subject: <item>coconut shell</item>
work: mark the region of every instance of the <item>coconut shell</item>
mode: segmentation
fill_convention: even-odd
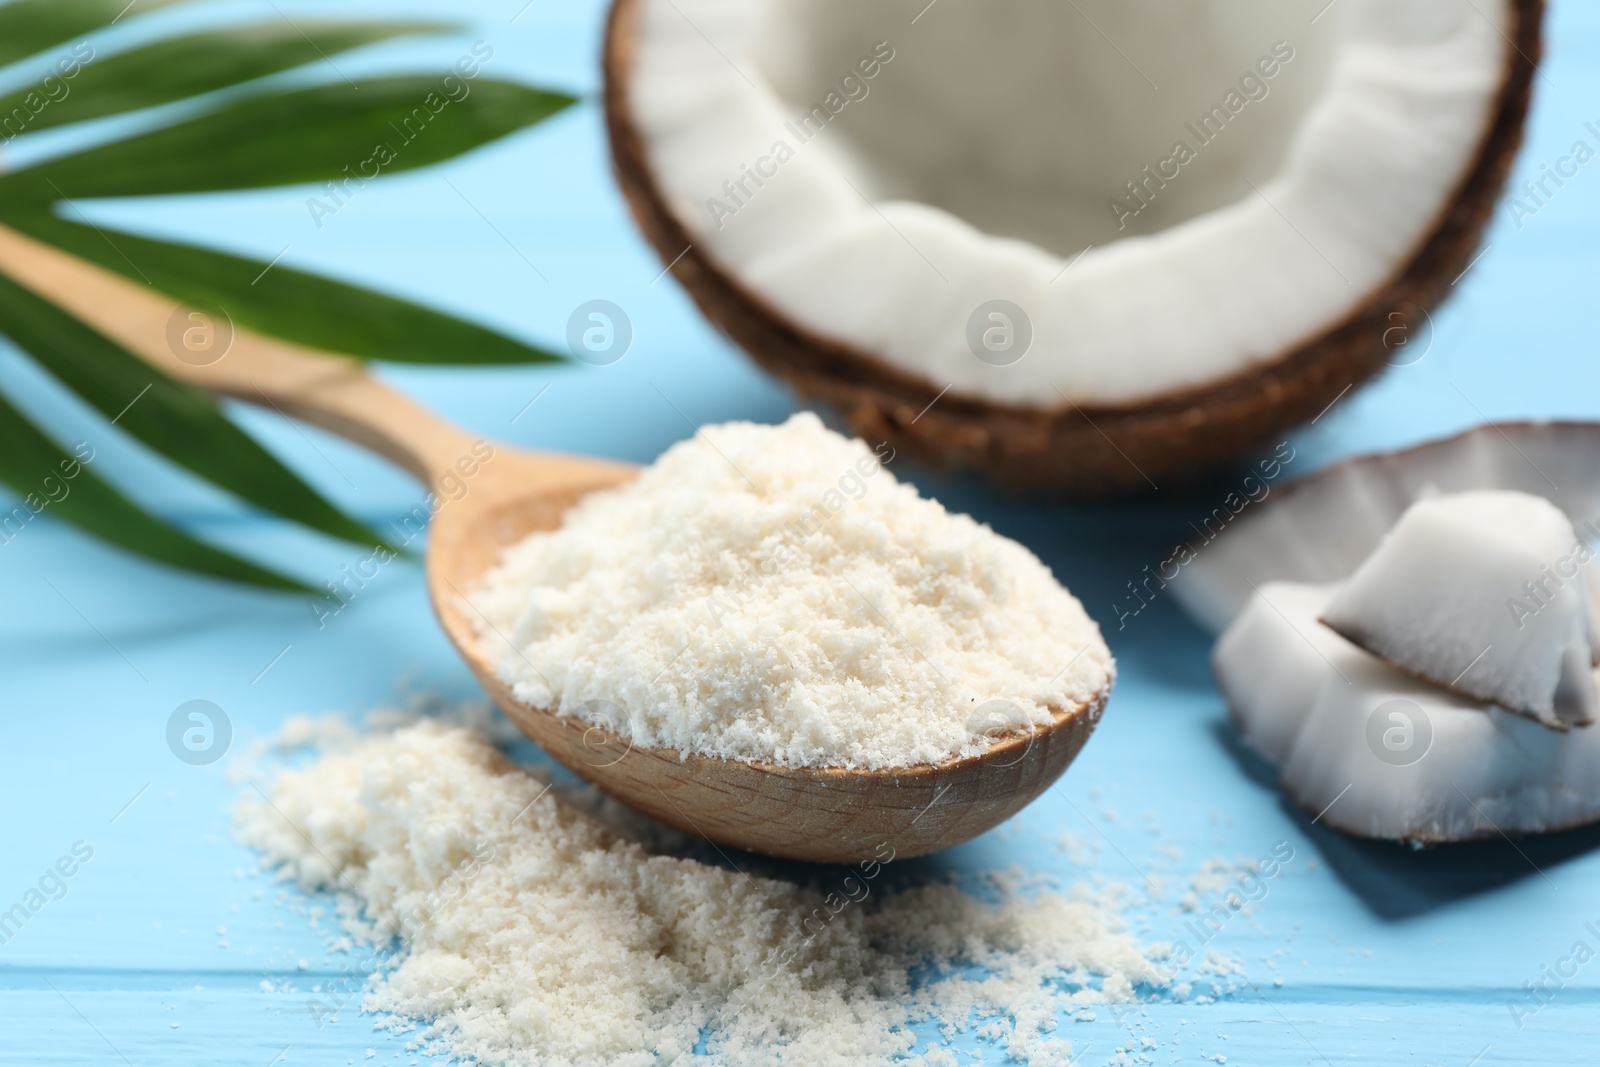
[[[1397,311],[1408,316],[1437,306],[1472,260],[1523,137],[1533,75],[1540,55],[1544,0],[1515,0],[1515,24],[1503,82],[1475,160],[1438,219],[1391,281],[1379,287],[1346,319],[1272,361],[1206,385],[1131,405],[1039,408],[1004,405],[948,394],[940,398],[938,386],[890,366],[872,354],[815,334],[788,319],[712,261],[668,208],[653,178],[641,137],[626,106],[634,63],[639,0],[615,0],[608,22],[603,60],[605,115],[618,182],[642,231],[706,316],[765,368],[788,382],[800,393],[840,412],[856,434],[942,468],[971,470],[1013,492],[1094,496],[1145,491],[1196,477],[1282,439],[1286,430],[1315,418],[1353,386],[1374,377],[1393,353],[1384,340]]]

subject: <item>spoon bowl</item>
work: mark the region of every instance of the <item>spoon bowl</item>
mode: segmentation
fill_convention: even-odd
[[[180,360],[166,344],[166,325],[181,303],[0,225],[0,269],[167,373],[222,394],[275,408],[337,433],[396,462],[429,489],[430,520],[426,573],[430,599],[444,631],[478,681],[516,725],[551,756],[617,800],[671,826],[724,845],[797,860],[844,863],[911,857],[959,844],[1003,822],[1050,786],[1079,752],[1101,716],[1110,686],[1084,704],[1054,710],[1050,724],[994,739],[984,753],[931,764],[881,769],[795,768],[638,746],[604,725],[531,706],[515,698],[478,638],[483,616],[472,606],[472,593],[507,548],[536,531],[556,529],[568,509],[586,493],[622,485],[637,474],[632,465],[521,450],[471,437],[370,376],[359,363],[238,328],[224,358],[203,367]]]

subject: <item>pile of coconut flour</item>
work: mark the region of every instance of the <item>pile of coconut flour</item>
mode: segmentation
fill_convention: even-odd
[[[1052,721],[1049,709],[1069,709],[1094,700],[1110,684],[1114,664],[1093,620],[1029,550],[899,483],[864,444],[831,432],[812,414],[798,414],[779,427],[734,423],[709,428],[670,449],[631,484],[584,498],[553,532],[535,534],[509,550],[471,599],[482,617],[480,633],[503,678],[526,703],[602,724],[645,746],[795,766],[887,767],[926,763],[982,752],[992,736]]]
[[[907,1025],[929,1019],[947,1039],[975,1027],[1027,1064],[1071,1064],[1072,1044],[1053,1035],[1058,1012],[1133,998],[1135,984],[1165,985],[1155,959],[1122,930],[1113,896],[1041,891],[1029,897],[997,880],[984,900],[946,884],[887,894],[883,866],[871,863],[833,876],[839,884],[814,890],[649,851],[581,813],[471,730],[427,720],[389,732],[355,737],[301,769],[282,772],[264,795],[249,792],[235,815],[239,835],[303,888],[339,893],[344,925],[357,940],[384,948],[369,980],[346,1006],[389,1014],[398,1028],[420,1027],[414,1048],[466,1062],[564,1067],[701,1063],[697,1042],[720,1064],[858,1065],[891,1062],[955,1063],[948,1049],[920,1050]],[[911,980],[931,966],[932,982]]]

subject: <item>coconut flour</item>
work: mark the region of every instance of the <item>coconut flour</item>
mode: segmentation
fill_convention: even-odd
[[[945,883],[889,893],[883,861],[831,872],[820,890],[650,851],[581,813],[540,779],[510,764],[482,736],[459,726],[425,721],[368,737],[322,731],[343,746],[247,795],[235,815],[239,835],[303,888],[337,893],[345,929],[370,950],[350,982],[320,985],[305,1004],[321,1023],[364,1010],[386,1013],[396,1028],[418,1027],[413,1048],[465,1062],[550,1067],[689,1063],[851,1065],[893,1062],[956,1063],[948,1049],[927,1047],[908,1027],[932,1022],[936,1043],[975,1029],[1027,1064],[1071,1064],[1073,1044],[1054,1033],[1059,1013],[1132,1000],[1136,984],[1166,985],[1156,959],[1122,931],[1112,894],[1035,892],[995,879],[981,897]]]
[[[524,702],[604,725],[641,745],[791,766],[889,767],[926,763],[982,752],[993,736],[1051,722],[1051,711],[1090,703],[1109,686],[1115,667],[1096,625],[1029,550],[899,483],[867,445],[839,436],[807,412],[777,427],[737,422],[709,428],[670,449],[631,484],[582,499],[556,531],[535,534],[511,548],[472,599],[482,618],[480,632],[504,679]]]

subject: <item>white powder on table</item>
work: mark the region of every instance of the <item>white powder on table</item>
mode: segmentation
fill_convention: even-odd
[[[416,1021],[424,1050],[464,1061],[532,1067],[646,1066],[707,1061],[691,1054],[704,1030],[714,1062],[732,1066],[780,1063],[841,1067],[915,1060],[909,1022],[931,1019],[947,1038],[976,1027],[1028,1065],[1073,1064],[1071,1042],[1053,1035],[1058,1011],[1132,998],[1135,983],[1166,984],[1154,958],[1124,933],[1110,896],[1042,891],[1029,898],[999,879],[991,902],[944,884],[885,894],[882,865],[868,864],[836,876],[837,888],[819,891],[646,851],[582,815],[468,729],[428,721],[363,739],[300,770],[284,772],[266,791],[269,803],[248,792],[235,815],[239,835],[303,887],[339,892],[344,926],[362,942],[386,947],[397,930],[404,944],[350,985],[331,983],[306,1003],[319,1020],[360,1007]],[[917,988],[911,972],[925,964],[943,977]],[[964,963],[982,967],[983,977],[948,973]],[[937,1049],[923,1062],[948,1065],[950,1056]]]
[[[1111,683],[1115,666],[1095,624],[1031,551],[897,482],[864,443],[843,438],[806,412],[777,427],[735,423],[712,427],[673,447],[629,485],[585,497],[555,531],[536,534],[510,549],[471,599],[482,617],[480,635],[519,700],[607,726],[642,746],[793,766],[900,767],[981,753],[995,736],[1051,722],[1050,708],[1069,709],[1095,700]]]

